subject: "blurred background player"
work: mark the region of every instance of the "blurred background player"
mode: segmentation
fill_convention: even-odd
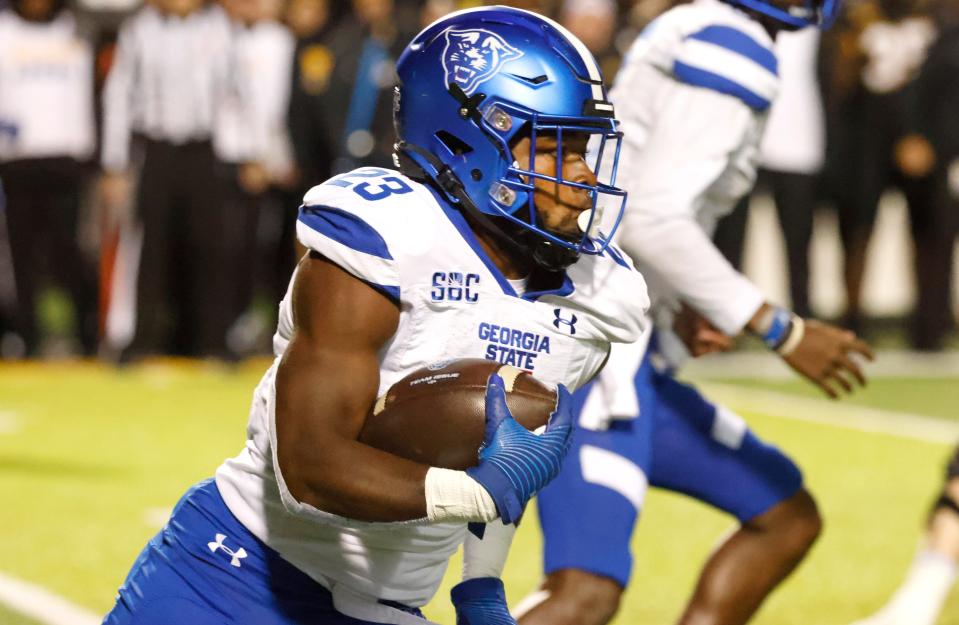
[[[824,164],[826,135],[821,91],[817,75],[817,64],[820,36],[819,29],[808,28],[792,32],[778,33],[776,40],[776,55],[778,60],[779,90],[771,106],[760,146],[760,167],[756,186],[748,196],[744,196],[733,211],[718,223],[713,238],[716,245],[733,266],[742,271],[750,203],[755,196],[762,194],[771,196],[785,246],[788,290],[791,309],[799,316],[806,317],[813,315],[810,300],[810,246],[813,233],[814,213],[821,196],[821,171]]]
[[[634,342],[646,328],[645,282],[599,232],[599,201],[621,214],[626,196],[620,189],[599,182],[585,155],[590,136],[611,144],[606,153],[615,168],[621,136],[595,60],[574,36],[535,14],[500,7],[461,12],[436,23],[415,38],[399,59],[395,108],[398,171],[366,167],[337,176],[307,192],[297,226],[298,239],[311,251],[301,259],[280,309],[273,362],[255,391],[243,452],[220,465],[215,478],[191,488],[131,569],[106,625],[167,622],[277,624],[425,623],[419,610],[439,588],[449,558],[465,539],[464,580],[451,591],[460,624],[511,624],[500,577],[514,529],[528,500],[558,473],[572,427],[572,399],[562,384],[576,387],[593,377],[605,361],[611,342]],[[487,388],[487,433],[478,466],[464,472],[425,466],[367,446],[357,439],[374,402],[396,381],[427,365],[456,358],[484,358],[493,349],[504,363],[512,360],[559,389],[557,406],[544,434],[536,436],[512,421],[505,403],[504,380],[492,375]],[[502,325],[503,335],[527,337],[519,343],[489,340],[490,319]],[[484,531],[467,537],[467,522],[491,523]],[[532,334],[540,348],[525,345]],[[553,81],[537,80],[545,70]]]
[[[872,617],[859,621],[854,625],[935,625],[948,594],[955,582],[959,565],[959,447],[947,467],[946,481],[940,495],[929,514],[927,531],[905,580],[886,606]]]
[[[767,302],[762,292],[729,264],[709,239],[717,220],[730,211],[755,181],[760,142],[770,106],[779,89],[774,39],[778,31],[831,23],[837,8],[832,2],[787,5],[700,0],[675,8],[653,22],[633,46],[611,92],[622,112],[625,143],[620,172],[629,196],[619,240],[649,282],[655,331],[647,341],[614,350],[598,381],[577,393],[581,414],[572,449],[559,477],[538,499],[544,538],[546,579],[541,592],[517,610],[521,624],[604,624],[614,616],[631,571],[630,540],[648,485],[684,493],[735,516],[742,525],[713,552],[679,623],[737,625],[749,620],[768,594],[799,564],[820,532],[821,520],[796,464],[752,433],[742,418],[674,379],[675,369],[688,357],[729,349],[735,337],[746,329],[832,398],[866,381],[853,355],[871,357],[870,349],[852,333],[799,315]]]
[[[776,39],[776,49],[781,79],[779,92],[770,110],[768,123],[760,147],[760,178],[764,178],[772,195],[785,244],[791,309],[800,316],[809,317],[813,314],[810,302],[810,278],[809,261],[814,211],[819,199],[821,170],[823,166],[825,149],[825,131],[821,92],[816,72],[820,35],[819,29],[808,28],[793,32],[781,32]]]
[[[90,164],[96,145],[94,118],[94,72],[92,47],[79,35],[74,14],[59,0],[15,0],[10,8],[0,11],[0,170],[16,297],[13,329],[22,341],[20,356],[37,357],[41,346],[37,306],[46,281],[50,278],[68,294],[75,313],[75,332],[82,354],[94,355],[97,345],[97,310],[95,266],[81,248],[79,230],[82,195],[91,173]]]

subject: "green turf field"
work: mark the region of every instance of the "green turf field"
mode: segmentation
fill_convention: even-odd
[[[129,565],[183,490],[192,483],[211,474],[219,463],[242,448],[249,398],[265,364],[257,361],[232,372],[189,363],[149,365],[120,371],[95,365],[0,365],[0,490],[4,503],[0,518],[0,572],[40,585],[96,613],[106,612]],[[949,441],[933,442],[780,418],[774,401],[765,410],[744,413],[759,434],[776,441],[799,460],[827,518],[825,534],[806,563],[767,604],[755,622],[767,625],[843,625],[879,606],[898,583],[913,554],[927,506],[940,484],[942,465],[950,450]],[[642,527],[632,546],[637,556],[635,579],[617,623],[667,625],[677,614],[703,560],[731,521],[687,499],[655,492],[648,499]],[[957,419],[956,379],[877,379],[857,401],[874,408]],[[514,602],[536,586],[540,572],[539,537],[535,515],[527,516],[505,573],[510,596]],[[454,622],[445,597],[459,567],[454,562],[444,588],[426,611],[442,624]],[[796,383],[733,381],[783,393],[783,397],[816,393]],[[953,596],[939,625],[959,625],[959,597]],[[0,606],[0,624],[32,624]],[[824,401],[817,405],[823,416],[832,416],[834,405]]]

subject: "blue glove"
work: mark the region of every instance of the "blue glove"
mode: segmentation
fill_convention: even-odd
[[[570,392],[562,385],[558,385],[556,410],[551,414],[545,433],[536,435],[528,431],[513,418],[507,406],[503,379],[494,373],[488,380],[486,395],[486,422],[484,442],[480,449],[478,467],[467,469],[467,474],[482,485],[490,494],[505,525],[519,520],[527,501],[553,479],[559,472],[563,460],[569,448],[573,417],[573,407]]]
[[[455,586],[451,591],[451,599],[456,611],[456,625],[516,625],[516,622],[510,614],[506,602],[503,583],[500,579],[491,577],[469,579]]]

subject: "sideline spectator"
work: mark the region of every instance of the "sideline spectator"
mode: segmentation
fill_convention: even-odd
[[[0,174],[6,199],[6,217],[16,288],[15,330],[23,340],[26,356],[35,356],[40,348],[35,299],[43,277],[50,274],[70,294],[76,315],[77,334],[84,354],[93,355],[97,342],[96,291],[93,265],[82,255],[78,240],[80,200],[87,176],[86,163],[95,149],[93,101],[93,60],[91,47],[77,35],[74,17],[59,0],[16,0],[9,9],[0,12]]]
[[[222,236],[232,217],[217,175],[218,160],[212,144],[215,123],[224,101],[238,95],[237,69],[232,60],[230,22],[220,6],[203,6],[202,0],[160,0],[146,5],[121,28],[115,61],[104,91],[104,121],[102,163],[106,172],[101,187],[106,205],[121,205],[129,192],[134,135],[143,146],[142,166],[135,205],[144,230],[137,288],[136,332],[133,341],[122,356],[125,361],[163,352],[229,358],[225,335],[230,322],[234,270],[229,263],[229,237]]]
[[[330,144],[334,147],[333,173],[338,173],[366,165],[385,167],[391,167],[394,138],[392,115],[393,86],[395,82],[395,60],[412,34],[402,32],[402,25],[394,21],[393,0],[352,0],[353,13],[338,22],[331,39],[331,49],[335,62],[330,80],[330,87],[323,96],[323,104],[328,110]]]
[[[930,50],[917,82],[917,116],[920,133],[911,139],[917,143],[912,154],[904,153],[902,157],[917,162],[906,167],[922,169],[932,160],[932,176],[933,196],[926,213],[913,212],[911,225],[915,246],[915,273],[917,284],[917,304],[912,326],[913,346],[922,349],[941,349],[948,333],[956,327],[952,303],[954,246],[959,229],[959,82],[959,0],[941,0],[938,7],[938,21],[942,34]]]
[[[241,123],[222,128],[234,149],[229,153],[219,153],[228,163],[225,181],[234,218],[228,222],[229,253],[237,297],[231,311],[232,324],[228,337],[228,346],[236,355],[254,350],[256,338],[264,332],[255,321],[260,318],[249,312],[256,283],[266,277],[272,300],[279,302],[293,270],[294,212],[301,198],[293,196],[296,175],[286,122],[289,105],[295,41],[289,30],[277,21],[281,7],[277,0],[225,0],[224,5],[234,21],[233,50],[239,75],[244,82],[240,95],[244,101],[234,103],[230,117]],[[260,233],[267,233],[269,241],[261,241]],[[242,125],[243,119],[250,119],[252,126]],[[236,145],[246,139],[251,145]]]
[[[426,0],[421,9],[419,23],[421,28],[425,28],[434,22],[447,14],[452,12],[458,8],[455,0]]]
[[[900,188],[907,198],[910,214],[915,218],[928,213],[930,205],[932,154],[918,138],[914,113],[915,79],[937,32],[922,3],[914,0],[882,0],[878,2],[864,2],[849,9],[850,26],[835,34],[834,57],[825,64],[831,74],[832,104],[828,107],[833,118],[829,125],[832,155],[827,164],[832,193],[837,203],[845,260],[844,277],[847,299],[845,326],[857,332],[862,330],[861,294],[867,251],[881,196],[886,189],[894,186]]]
[[[292,254],[291,232],[286,233],[287,240],[280,243],[284,220],[291,222],[286,229],[291,231],[295,216],[274,209],[288,199],[294,208],[299,205],[299,199],[276,197],[285,189],[291,189],[295,175],[289,136],[286,128],[295,41],[287,28],[278,22],[280,3],[276,0],[225,0],[224,5],[233,20],[233,39],[232,46],[242,101],[227,100],[229,115],[222,115],[220,120],[233,119],[236,123],[217,127],[214,145],[221,143],[219,135],[224,134],[232,148],[230,152],[216,151],[229,164],[224,181],[234,217],[227,223],[228,251],[234,275],[246,277],[235,281],[236,291],[230,314],[232,327],[228,336],[228,346],[233,353],[245,353],[251,351],[256,329],[248,330],[252,317],[246,314],[253,300],[254,287],[263,268],[259,261],[258,233],[265,228],[272,234],[267,245],[270,263],[277,254],[276,245],[285,243],[289,251],[284,258]],[[293,264],[287,264],[284,285],[289,281]],[[270,285],[278,303],[283,294],[276,291],[278,285]]]
[[[337,60],[331,47],[334,27],[330,15],[331,6],[329,0],[289,0],[285,15],[286,21],[296,39],[296,45],[287,125],[292,143],[298,171],[301,196],[311,187],[329,178],[332,172],[333,151],[335,143],[329,113],[323,100],[330,88],[333,73]]]
[[[499,4],[536,12],[547,16],[551,16],[553,12],[553,0],[490,0],[485,4]]]
[[[612,83],[620,64],[620,56],[615,46],[615,36],[617,17],[617,6],[615,0],[565,0],[560,15],[560,22],[584,43],[596,59],[606,81]]]

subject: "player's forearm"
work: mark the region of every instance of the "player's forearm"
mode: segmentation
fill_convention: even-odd
[[[487,522],[498,517],[495,505],[486,490],[464,472],[430,467],[400,458],[355,441],[338,442],[336,452],[326,448],[315,451],[315,456],[325,456],[325,460],[312,467],[300,462],[305,470],[293,470],[291,478],[285,478],[292,497],[299,503],[333,515],[369,522],[396,522],[418,520],[438,522]]]
[[[374,393],[357,388],[337,388],[337,381],[324,374],[328,370],[311,355],[299,350],[290,350],[279,368],[276,381],[276,457],[278,468],[290,494],[297,501],[328,513],[363,521],[402,521],[426,517],[424,483],[427,467],[361,444],[355,440],[365,412],[363,405],[372,404]],[[347,360],[343,365],[348,368],[352,364]]]
[[[400,458],[353,441],[339,440],[314,449],[311,454],[305,450],[293,451],[288,454],[295,457],[280,458],[280,467],[291,495],[297,501],[328,513],[360,521],[383,522],[405,521],[426,518],[425,478],[429,467]]]
[[[652,271],[682,299],[727,335],[734,336],[742,330],[765,301],[762,292],[725,259],[702,229],[691,219],[682,218],[664,219],[653,216],[635,215],[630,218],[629,237],[622,240],[621,245],[636,261],[642,271]]]
[[[353,404],[355,397],[339,395],[336,388],[324,388],[321,375],[311,375],[309,367],[292,367],[278,375],[276,413],[276,463],[281,483],[285,485],[292,499],[288,506],[292,512],[308,514],[311,508],[325,513],[360,521],[393,522],[427,519],[434,521],[487,521],[496,517],[496,508],[487,491],[464,472],[432,468],[371,447],[355,440],[364,412]],[[351,414],[361,414],[360,420],[349,418]]]

